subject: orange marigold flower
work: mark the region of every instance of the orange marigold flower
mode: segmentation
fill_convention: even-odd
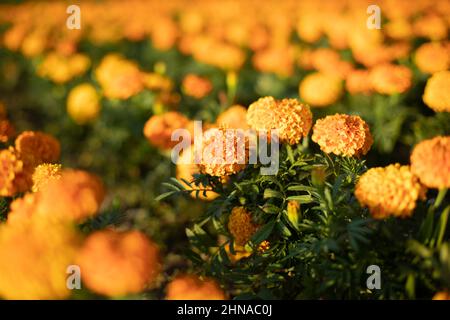
[[[434,188],[441,189],[450,187],[450,136],[439,136],[434,138],[422,141],[415,146],[412,152],[410,161],[411,163],[411,171],[417,176],[424,185],[430,188]]]
[[[247,110],[246,108],[240,105],[233,105],[226,110],[221,113],[217,118],[216,122],[219,126],[223,126],[228,128],[241,129],[245,130],[249,128],[246,120]]]
[[[424,103],[436,112],[450,112],[450,71],[442,71],[434,74],[428,79],[423,96]]]
[[[14,127],[9,120],[0,120],[0,142],[5,143],[11,138],[13,137],[15,133],[15,129]]]
[[[231,253],[230,247],[230,243],[229,243],[224,246],[225,253],[226,252],[228,257],[232,263],[235,263],[239,261],[252,255],[252,252],[246,250],[244,246],[237,245],[235,242],[233,245],[234,253],[235,254]]]
[[[77,76],[84,74],[90,66],[90,60],[87,56],[80,54],[72,55],[68,57],[58,53],[52,52],[47,55],[44,59],[42,63],[38,67],[37,74],[42,77],[48,78],[53,81],[57,83],[65,83]]]
[[[60,158],[60,143],[52,136],[41,132],[29,131],[24,131],[15,139],[15,148],[19,154],[25,165],[33,168],[38,165],[44,163],[54,163]]]
[[[65,223],[54,223],[44,219],[21,219],[21,223],[5,224],[0,227],[0,296],[7,299],[63,299],[69,297],[71,292],[67,287],[67,267],[74,263],[75,254],[79,245],[79,238],[73,226]]]
[[[351,94],[369,94],[372,92],[372,88],[370,80],[370,72],[367,70],[357,69],[359,70],[354,70],[350,72],[347,76],[346,81],[346,90]]]
[[[354,156],[358,157],[366,154],[369,150],[373,142],[373,139],[368,126],[366,122],[358,116],[354,116],[343,114],[337,114],[333,115],[327,116],[325,118],[317,120],[313,128],[312,140],[317,143],[318,143],[322,151],[326,153],[333,153],[337,155],[348,156]]]
[[[143,79],[144,85],[147,89],[155,91],[161,91],[168,92],[172,89],[173,85],[173,83],[171,79],[165,76],[158,73],[143,73]]]
[[[36,209],[37,202],[38,196],[34,193],[27,193],[22,197],[17,198],[11,202],[10,207],[10,212],[8,213],[7,222],[8,224],[17,223],[21,223],[22,221],[31,219]]]
[[[153,145],[164,150],[170,149],[176,145],[179,141],[172,141],[171,137],[174,130],[179,129],[188,128],[191,121],[179,112],[172,111],[159,115],[154,115],[146,122],[143,130],[144,134],[148,141]]]
[[[193,97],[197,99],[201,99],[208,95],[212,91],[213,87],[211,82],[209,79],[193,74],[189,74],[184,77],[182,84],[182,88],[185,94],[189,96]]]
[[[247,122],[252,129],[259,130],[264,130],[270,132],[270,130],[277,129],[279,138],[282,143],[295,144],[299,143],[302,138],[308,135],[312,124],[312,114],[308,105],[303,104],[295,99],[288,99],[276,100],[272,97],[263,97],[250,105],[247,114]]]
[[[24,192],[28,190],[31,186],[31,177],[22,160],[14,149],[15,148],[9,147],[11,148],[0,151],[0,196],[12,196],[20,192]]]
[[[84,124],[97,118],[99,114],[101,107],[99,101],[99,97],[95,88],[95,87],[88,83],[83,83],[73,88],[70,92],[67,99],[67,111],[70,116],[76,123],[80,124]]]
[[[342,87],[342,81],[337,77],[327,74],[317,72],[307,75],[301,82],[299,88],[299,93],[301,98],[307,103],[314,107],[324,107],[332,104],[336,102],[341,96],[343,92]]]
[[[389,64],[382,64],[373,68],[370,72],[370,80],[373,87],[378,93],[390,95],[398,93],[403,93],[407,91],[411,86],[412,80],[412,73],[410,69],[404,66]]]
[[[55,179],[59,179],[61,176],[61,172],[62,172],[60,164],[50,164],[46,163],[40,165],[35,168],[32,177],[33,184],[32,189],[33,193],[38,191],[48,184],[51,180]]]
[[[450,47],[443,43],[434,42],[430,42],[422,45],[416,50],[414,58],[415,63],[422,72],[431,74],[436,72],[443,71],[448,69],[450,65]]]
[[[119,232],[111,230],[102,230],[91,234],[86,240],[77,258],[77,263],[79,264],[83,281],[87,287],[95,292],[108,296],[123,296],[129,294],[138,293],[144,290],[157,276],[161,270],[159,252],[158,246],[147,238],[144,234],[138,231]]]
[[[168,285],[166,289],[167,292],[166,297],[167,300],[225,300],[226,296],[219,286],[216,281],[207,278],[203,279],[193,275],[181,275],[171,281]]]
[[[204,189],[211,189],[211,186],[196,185],[193,183],[194,179],[194,175],[200,172],[198,165],[194,163],[194,149],[191,145],[189,148],[183,151],[178,159],[176,167],[176,178],[179,180],[185,180],[191,184],[191,189],[195,191],[190,193],[190,197],[197,198],[197,192],[194,190],[203,190],[198,192],[198,199],[207,200],[213,200],[218,197],[217,193],[212,191],[208,191],[204,192]],[[188,184],[186,187],[189,188]]]
[[[429,13],[416,20],[413,26],[415,35],[428,38],[432,40],[441,40],[446,38],[448,33],[448,27],[446,21],[440,16],[433,13]]]
[[[105,56],[97,68],[95,72],[96,77],[104,91],[104,95],[108,98],[117,99],[127,99],[134,95],[135,95],[142,91],[144,87],[143,75],[136,64],[116,54],[110,54]]]
[[[242,246],[246,244],[257,231],[258,227],[252,220],[252,214],[243,207],[234,207],[231,212],[228,223],[228,229],[234,239],[236,244]]]
[[[330,48],[320,48],[314,51],[313,50],[311,60],[313,68],[317,70],[322,73],[324,73],[341,78],[341,79],[345,78],[347,74],[351,71],[353,67],[351,63],[347,61],[342,60],[338,52]]]
[[[271,72],[276,74],[281,77],[287,77],[291,76],[294,70],[294,51],[292,47],[270,47],[262,50],[257,51],[254,55],[252,59],[253,64],[257,70],[264,72]]]
[[[361,176],[358,181],[355,188],[355,195],[361,205],[368,207],[371,214],[375,219],[383,219],[392,216],[404,218],[411,216],[416,206],[416,202],[419,198],[424,200],[426,190],[419,182],[417,177],[411,171],[409,166],[401,166],[398,164],[393,164],[386,167],[379,167],[370,169]]]
[[[440,291],[442,292],[438,292],[433,296],[432,300],[450,300],[450,293],[447,291]]]
[[[249,153],[249,148],[248,140],[243,131],[238,129],[213,128],[204,132],[202,142],[201,150],[195,150],[195,152],[201,152],[201,159],[199,166],[201,172],[212,176],[225,177],[236,173],[244,169],[248,163]]]
[[[105,193],[102,183],[98,177],[83,171],[77,170],[63,170],[59,179],[51,179],[46,186],[40,189],[39,194],[39,199],[36,212],[47,217],[54,217],[58,219],[81,221],[96,214],[101,206]],[[56,197],[59,201],[54,201]]]

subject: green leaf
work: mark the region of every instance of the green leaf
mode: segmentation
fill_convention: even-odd
[[[254,244],[258,244],[265,240],[269,237],[273,230],[276,223],[276,221],[272,221],[263,226],[252,236],[251,240]]]

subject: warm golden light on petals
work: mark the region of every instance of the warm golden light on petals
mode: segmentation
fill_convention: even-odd
[[[308,105],[303,104],[295,99],[288,99],[276,100],[272,97],[264,97],[251,104],[247,112],[247,122],[252,129],[259,131],[263,130],[269,132],[274,129],[278,130],[279,139],[281,143],[295,144],[299,143],[303,137],[307,136],[312,126],[312,114]]]
[[[423,98],[424,103],[436,112],[450,112],[450,71],[442,71],[432,75],[428,80],[424,91]]]
[[[52,180],[60,178],[62,172],[61,165],[57,164],[49,164],[45,163],[40,165],[35,168],[32,177],[33,182],[32,191],[37,192],[45,186]]]
[[[411,216],[416,206],[417,199],[424,199],[426,190],[419,182],[418,178],[412,173],[409,166],[401,166],[397,163],[386,167],[379,167],[370,169],[361,176],[355,187],[355,195],[362,206],[368,207],[371,214],[375,219],[384,219],[390,216],[405,218]]]
[[[205,278],[200,278],[194,275],[181,275],[171,281],[168,285],[166,289],[167,294],[166,295],[166,300],[225,300],[226,296],[223,290],[219,286],[213,279]]]
[[[358,157],[366,154],[369,150],[373,142],[373,139],[368,126],[367,123],[358,116],[354,116],[343,114],[335,114],[316,121],[313,130],[312,140],[317,143],[318,143],[322,151],[326,153],[333,153],[337,155],[348,156],[354,156]]]
[[[403,93],[407,91],[411,87],[412,81],[412,73],[410,69],[404,66],[389,64],[382,64],[374,67],[370,72],[370,78],[372,86],[374,90],[381,94],[385,94],[390,95],[394,94]]]
[[[420,142],[414,148],[411,155],[411,171],[417,176],[423,184],[429,188],[435,188],[439,189],[446,188],[450,188],[450,136],[439,136],[434,138]]]
[[[299,89],[300,98],[310,105],[314,107],[325,107],[330,105],[338,101],[342,94],[343,90],[342,81],[337,77],[330,75],[322,73],[317,72],[308,75],[302,80],[300,84]]]
[[[177,129],[189,129],[190,124],[190,120],[180,113],[173,111],[172,112],[168,112],[161,115],[155,115],[151,117],[145,124],[143,131],[144,135],[151,144],[155,146],[164,150],[170,149],[178,143],[178,141],[172,141],[171,138],[173,132]]]
[[[89,289],[100,294],[113,297],[119,297],[127,294],[138,293],[144,290],[158,275],[161,269],[158,245],[150,240],[142,233],[138,231],[119,232],[111,230],[102,230],[91,234],[86,240],[76,260],[80,267],[83,282]]]

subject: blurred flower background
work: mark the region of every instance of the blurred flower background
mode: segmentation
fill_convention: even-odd
[[[347,208],[339,208],[345,228],[350,228],[351,214],[383,220],[409,218],[417,207],[441,218],[438,208],[448,202],[444,192],[450,185],[450,2],[446,0],[378,0],[375,4],[381,8],[381,29],[367,28],[368,6],[375,3],[363,0],[292,0],[262,1],[250,0],[84,1],[11,1],[0,5],[0,219],[0,297],[8,299],[81,299],[113,297],[142,299],[261,298],[350,298],[371,296],[350,291],[349,286],[358,287],[351,276],[330,275],[336,266],[336,251],[327,243],[328,270],[318,276],[305,277],[294,265],[279,267],[297,248],[283,257],[275,255],[296,241],[307,243],[301,206],[311,203],[306,198],[285,196],[282,203],[262,203],[267,199],[279,197],[262,189],[243,190],[258,179],[245,165],[173,164],[170,158],[172,131],[181,128],[193,133],[195,120],[203,120],[203,130],[218,128],[215,135],[224,135],[224,128],[267,130],[280,129],[283,168],[276,183],[284,188],[306,177],[309,184],[289,191],[322,192],[332,184],[331,175],[347,174],[336,188],[349,195]],[[375,298],[431,298],[435,292],[447,298],[450,287],[450,258],[440,258],[449,265],[412,267],[401,270],[393,285]],[[430,252],[426,259],[450,249],[441,245],[448,237],[446,226],[427,219],[429,228],[442,228],[432,245],[428,238],[422,242]],[[201,221],[215,207],[217,216],[225,212],[226,219],[208,230],[215,233],[215,245],[208,245]],[[289,227],[285,228],[249,211],[251,206],[285,213]],[[82,290],[68,290],[66,267],[73,264],[81,266]],[[218,264],[232,268],[243,261],[253,261],[239,269],[246,273],[228,274],[206,258],[214,249],[221,254]],[[74,3],[80,7],[80,29],[67,28],[67,8]],[[419,244],[405,248],[425,218],[410,223],[402,250],[417,252]],[[266,256],[271,256],[271,276],[255,267]],[[160,201],[160,195],[172,190],[187,190],[190,196],[176,195]],[[362,262],[389,260],[374,253],[358,260]],[[299,286],[283,284],[278,268],[284,269],[283,279],[294,279]],[[328,276],[335,279],[336,292],[327,291]],[[275,229],[283,240],[268,240]],[[233,187],[235,177],[249,183]],[[378,252],[391,245],[380,240]],[[207,247],[206,251],[186,249],[192,247]],[[313,284],[326,286],[313,292]],[[247,247],[250,240],[256,245],[254,250]],[[345,259],[359,259],[347,253]],[[318,263],[305,257],[305,263]],[[323,231],[331,238],[337,234]]]

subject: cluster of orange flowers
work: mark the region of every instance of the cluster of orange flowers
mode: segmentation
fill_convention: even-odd
[[[443,137],[439,136],[428,140],[425,140],[416,145],[412,152],[410,162],[411,166],[390,165],[384,168],[373,168],[369,170],[361,176],[355,188],[355,195],[361,204],[368,207],[372,215],[376,218],[385,218],[391,216],[407,217],[411,216],[416,205],[416,201],[420,199],[425,199],[426,188],[446,189],[450,187],[450,137]]]

